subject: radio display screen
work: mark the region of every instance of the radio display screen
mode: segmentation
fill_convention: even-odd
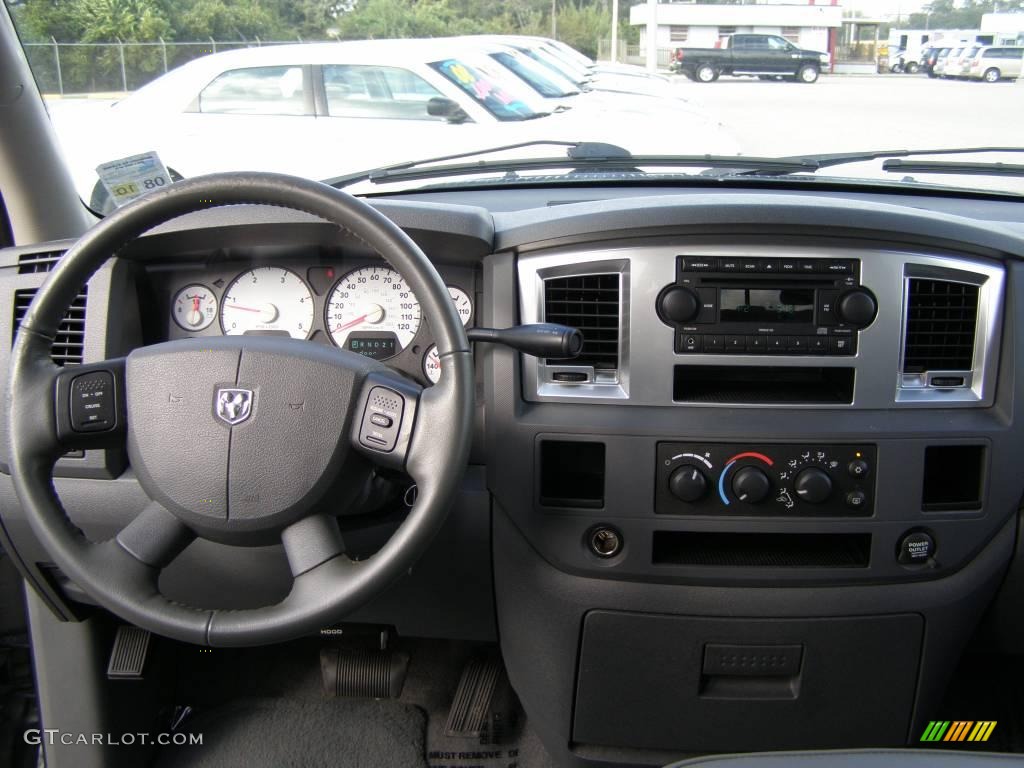
[[[723,288],[720,292],[720,322],[744,322],[809,324],[813,323],[814,300],[815,291],[811,289],[729,289]]]

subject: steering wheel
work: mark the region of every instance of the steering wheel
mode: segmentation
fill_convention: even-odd
[[[16,491],[33,531],[54,562],[98,603],[127,621],[167,637],[210,646],[258,645],[294,638],[334,623],[382,591],[413,565],[442,525],[468,459],[474,387],[472,363],[466,334],[443,281],[422,251],[401,229],[366,203],[323,184],[280,174],[235,173],[193,178],[144,196],[98,223],[69,250],[36,295],[23,320],[12,351],[8,389],[10,469]],[[109,257],[149,229],[187,213],[232,204],[267,204],[304,211],[334,224],[373,248],[406,279],[422,306],[438,347],[441,382],[425,389],[378,362],[345,350],[288,338],[237,336],[174,341],[136,349],[125,358],[63,369],[51,363],[51,347],[63,315],[81,287]],[[281,541],[294,580],[289,594],[278,604],[245,610],[209,610],[172,602],[158,591],[158,573],[197,537],[242,547]],[[151,503],[111,540],[91,542],[70,522],[53,487],[54,462],[68,450],[122,445],[126,440],[129,460]],[[376,465],[407,472],[418,485],[417,502],[386,544],[366,560],[350,560],[334,514],[352,503]]]

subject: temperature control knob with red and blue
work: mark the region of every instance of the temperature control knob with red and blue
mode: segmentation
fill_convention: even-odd
[[[744,445],[711,443],[701,444],[672,442],[657,444],[658,478],[654,510],[659,514],[812,516],[867,516],[872,515],[877,449],[871,445],[774,444]]]

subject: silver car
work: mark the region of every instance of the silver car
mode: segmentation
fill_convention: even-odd
[[[1013,79],[1021,76],[1024,59],[1024,46],[986,46],[979,49],[970,61],[968,70],[965,74],[970,78],[991,83],[1004,79]]]

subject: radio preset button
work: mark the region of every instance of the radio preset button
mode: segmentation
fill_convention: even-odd
[[[768,337],[762,336],[746,336],[746,349],[748,353],[760,354],[765,352],[767,347],[766,341]]]
[[[770,353],[785,353],[787,350],[787,337],[781,336],[766,336],[766,350]]]
[[[745,336],[728,335],[724,337],[724,350],[730,352],[741,352],[745,350]]]
[[[715,353],[724,351],[725,345],[725,336],[715,334],[717,335],[705,335],[704,337],[703,344],[704,352],[711,353]]]
[[[822,336],[816,336],[808,337],[808,351],[813,354],[828,354],[829,350],[829,338],[826,336],[820,335]]]

